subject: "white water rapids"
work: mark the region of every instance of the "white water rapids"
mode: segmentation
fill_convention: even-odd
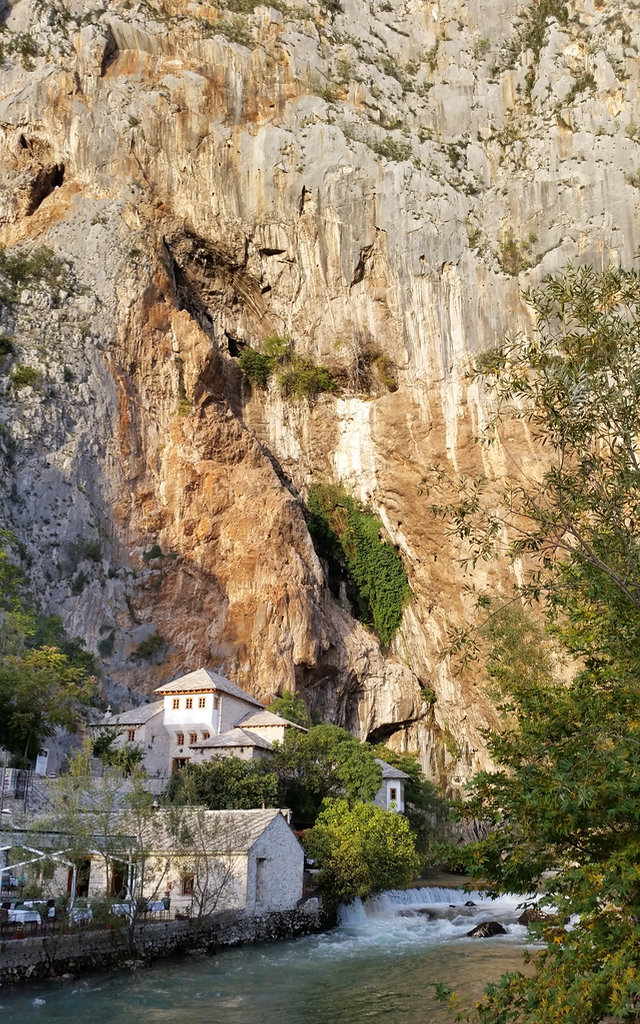
[[[476,892],[466,893],[456,889],[432,887],[385,893],[364,905],[357,903],[343,910],[339,927],[321,935],[266,945],[224,950],[216,955],[159,961],[145,970],[98,975],[72,982],[40,984],[35,988],[0,992],[0,1017],[11,1024],[87,1024],[195,1024],[348,1024],[442,1024],[455,1018],[434,998],[433,983],[443,981],[465,996],[477,998],[488,980],[494,980],[505,970],[519,967],[527,929],[517,924],[521,896],[505,896],[492,902]],[[481,921],[498,920],[508,933],[491,939],[468,939],[465,934]]]

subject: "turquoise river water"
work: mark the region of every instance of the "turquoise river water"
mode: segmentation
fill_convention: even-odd
[[[436,1001],[430,982],[445,981],[466,997],[478,996],[487,982],[520,965],[527,930],[515,923],[521,897],[504,897],[492,903],[478,894],[443,888],[424,888],[386,893],[364,906],[357,904],[344,911],[339,927],[325,934],[286,942],[225,950],[212,957],[192,957],[160,962],[139,972],[97,975],[74,982],[48,983],[27,989],[0,992],[0,1016],[8,1024],[118,1024],[314,1024],[439,1024],[455,1017]],[[506,935],[490,939],[469,939],[465,934],[481,920],[499,920],[507,929]],[[471,899],[476,906],[464,906]]]

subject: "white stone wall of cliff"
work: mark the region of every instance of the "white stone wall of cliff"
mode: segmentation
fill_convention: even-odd
[[[95,15],[58,0],[47,16],[20,0],[6,20],[10,41],[29,33],[40,53],[26,60],[14,49],[1,72],[0,122],[5,149],[0,214],[2,244],[44,241],[71,258],[88,294],[68,296],[70,316],[89,322],[80,332],[45,304],[42,311],[80,382],[59,399],[75,426],[56,422],[42,395],[7,394],[18,461],[19,514],[5,495],[6,517],[30,544],[31,574],[46,603],[103,653],[110,677],[148,688],[189,661],[212,659],[259,696],[299,684],[316,710],[404,748],[418,748],[434,777],[463,781],[484,759],[480,730],[493,716],[472,678],[457,678],[438,658],[448,630],[468,616],[465,586],[480,588],[503,571],[487,566],[469,575],[439,525],[427,515],[421,481],[432,464],[501,477],[507,464],[532,460],[525,437],[516,438],[510,451],[480,449],[474,442],[485,415],[482,394],[465,378],[471,356],[528,323],[520,288],[573,259],[631,261],[638,244],[635,120],[638,116],[637,13],[616,0],[606,9],[573,4],[568,23],[549,22],[539,54],[516,45],[516,4],[386,3],[369,15],[353,0],[333,18],[314,3],[297,12],[259,8],[247,17],[180,0],[142,9],[112,2]],[[300,500],[313,479],[341,479],[376,510],[408,567],[414,597],[390,653],[330,599],[305,527]],[[290,335],[298,351],[327,364],[343,381],[343,390],[312,405],[284,403],[276,391],[251,391],[234,366],[233,345],[260,346],[271,335]],[[385,354],[399,388],[391,393],[382,383],[366,394],[353,385],[354,354],[369,346]],[[49,167],[64,167],[64,182],[33,208],[35,183]],[[142,640],[158,632],[165,641],[149,664],[131,661]],[[38,363],[23,303],[15,329],[24,353]],[[102,537],[102,564],[81,557],[83,538]],[[48,488],[47,459],[56,461],[57,486]],[[420,688],[437,692],[433,707],[421,700]]]

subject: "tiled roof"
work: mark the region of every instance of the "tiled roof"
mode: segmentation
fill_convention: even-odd
[[[194,744],[189,744],[189,748],[196,749],[222,748],[237,747],[255,747],[263,749],[272,749],[272,745],[270,741],[252,732],[239,728],[235,728],[226,732],[213,736],[206,740],[200,741]]]
[[[182,812],[184,825],[199,836],[199,846],[209,847],[208,852],[241,853],[247,852],[270,824],[282,813],[279,809],[224,810],[218,811],[184,808]],[[175,840],[167,834],[167,847],[171,848]],[[193,825],[189,822],[190,817],[194,818]],[[165,812],[159,811],[159,816]]]
[[[401,770],[389,764],[380,758],[376,758],[376,762],[382,767],[382,779],[410,779],[410,776]]]
[[[306,732],[307,730],[300,726],[268,710],[264,710],[256,712],[249,712],[235,724],[238,726],[247,727],[263,726],[292,726]]]
[[[153,717],[163,711],[164,704],[163,700],[157,700],[150,703],[144,704],[120,713],[106,714],[100,719],[94,721],[93,726],[137,725],[145,724]]]
[[[209,669],[199,668],[157,688],[155,692],[159,694],[165,694],[204,691],[217,691],[222,692],[260,708],[265,707],[262,703],[221,675]]]

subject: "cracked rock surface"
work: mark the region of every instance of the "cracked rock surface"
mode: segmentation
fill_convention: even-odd
[[[497,567],[463,568],[458,551],[428,511],[422,480],[435,463],[457,471],[504,476],[506,465],[534,465],[524,432],[508,448],[481,449],[475,440],[487,416],[486,397],[466,376],[471,357],[530,322],[521,291],[572,260],[630,265],[640,240],[639,12],[623,0],[558,3],[544,22],[536,5],[422,0],[331,0],[256,6],[247,0],[207,4],[189,0],[4,2],[0,83],[0,245],[15,256],[46,246],[65,271],[55,288],[33,279],[14,289],[0,326],[10,345],[0,349],[0,509],[3,522],[15,532],[35,595],[98,655],[110,695],[121,701],[199,663],[215,666],[265,701],[283,688],[301,688],[314,713],[401,749],[418,750],[429,775],[456,788],[487,762],[481,732],[495,717],[473,674],[457,676],[438,657],[450,629],[467,621],[474,592],[499,579]],[[389,651],[332,596],[306,527],[304,502],[310,482],[340,480],[375,511],[406,563],[413,596]],[[276,387],[253,389],[236,365],[239,352],[276,336],[290,336],[297,353],[327,366],[340,386],[315,400],[285,401]],[[362,374],[367,357],[379,370]]]

